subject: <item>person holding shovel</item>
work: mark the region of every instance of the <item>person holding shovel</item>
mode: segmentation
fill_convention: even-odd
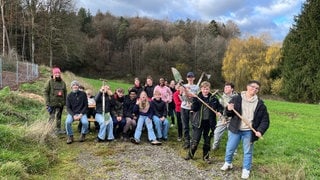
[[[113,94],[108,85],[102,85],[99,92],[95,97],[96,105],[96,113],[95,118],[98,123],[99,123],[100,127],[98,135],[95,141],[98,142],[104,142],[106,138],[105,138],[107,135],[107,140],[110,141],[114,140],[113,129],[113,122],[110,114],[111,108],[110,106],[111,96]]]
[[[232,162],[234,153],[241,140],[243,144],[243,156],[242,173],[241,178],[245,179],[249,178],[252,163],[253,147],[254,142],[260,138],[262,138],[262,135],[266,132],[269,127],[270,122],[268,113],[267,108],[264,103],[257,95],[261,86],[259,81],[252,80],[247,83],[246,91],[241,92],[241,94],[233,97],[227,106],[227,116],[231,117],[231,119],[228,128],[228,139],[226,148],[225,161],[224,165],[221,168],[221,170],[225,171],[233,168]]]

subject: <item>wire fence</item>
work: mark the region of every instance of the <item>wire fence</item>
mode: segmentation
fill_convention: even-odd
[[[16,61],[12,61],[6,60],[1,57],[0,58],[0,89],[7,86],[11,87],[15,87],[24,82],[28,82],[38,78],[39,76],[39,68],[37,64],[32,63],[28,62]]]

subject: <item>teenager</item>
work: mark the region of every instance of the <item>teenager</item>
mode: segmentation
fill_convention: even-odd
[[[192,123],[193,130],[191,144],[186,158],[184,159],[188,160],[193,158],[201,139],[201,136],[203,136],[203,160],[208,163],[210,163],[209,154],[210,148],[210,144],[211,136],[209,136],[209,130],[214,131],[216,124],[216,116],[220,117],[223,108],[219,102],[218,98],[210,93],[210,89],[211,85],[208,81],[201,82],[200,91],[198,95],[194,95],[191,109],[194,113]],[[217,114],[207,107],[207,105],[217,112]]]
[[[246,91],[241,92],[241,94],[233,97],[227,106],[227,116],[231,117],[231,119],[228,128],[228,138],[225,157],[225,162],[221,169],[221,170],[225,171],[233,168],[232,162],[234,153],[238,146],[242,140],[243,154],[242,173],[241,178],[245,179],[249,178],[250,173],[252,164],[252,160],[254,143],[256,141],[266,132],[269,127],[270,122],[268,113],[267,108],[264,103],[257,95],[261,86],[260,82],[254,80],[247,83]],[[241,119],[235,112],[239,112],[243,119]],[[251,126],[256,132],[252,131]]]

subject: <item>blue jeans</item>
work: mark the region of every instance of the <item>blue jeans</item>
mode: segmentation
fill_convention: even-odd
[[[232,131],[228,131],[228,138],[226,150],[225,162],[230,163],[232,163],[234,153],[241,140],[242,140],[243,146],[243,154],[244,152],[243,159],[243,169],[251,170],[252,161],[253,149],[253,143],[251,143],[251,138],[252,134],[251,130],[246,130],[248,131],[240,131],[236,134],[231,132]]]
[[[68,113],[66,120],[65,125],[68,137],[69,136],[73,136],[72,124],[73,122],[73,116],[69,114]],[[83,114],[83,115],[80,120],[82,124],[81,133],[82,134],[87,134],[88,132],[88,123],[89,125],[88,120],[86,114]]]
[[[98,136],[101,140],[105,140],[106,134],[107,136],[107,140],[112,140],[114,139],[113,130],[113,123],[110,117],[109,121],[105,120],[105,119],[102,114],[98,113],[96,113],[95,118],[98,123],[99,123],[100,127],[99,131]],[[107,121],[110,123],[106,124]]]
[[[153,128],[153,124],[151,119],[147,116],[139,115],[139,116],[136,129],[135,131],[134,138],[139,141],[140,141],[140,139],[142,132],[143,124],[144,122],[146,126],[148,131],[148,137],[149,141],[157,140],[156,139],[156,138]]]
[[[157,137],[158,138],[163,138],[168,139],[169,123],[167,119],[166,119],[163,121],[162,122],[158,116],[153,116],[153,123],[154,121]]]

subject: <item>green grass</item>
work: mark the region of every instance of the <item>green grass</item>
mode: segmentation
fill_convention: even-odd
[[[120,142],[116,142],[112,145],[108,144],[97,144],[93,142],[97,133],[88,134],[86,143],[75,143],[67,145],[65,136],[56,137],[51,135],[46,124],[48,117],[44,105],[33,99],[18,96],[16,92],[12,92],[6,89],[0,91],[0,171],[0,176],[9,179],[80,179],[87,176],[87,172],[79,166],[76,159],[79,154],[86,150],[103,159],[103,166],[112,170],[117,167],[117,162],[112,161],[105,159],[120,150],[125,150],[124,145]],[[320,154],[320,135],[319,131],[320,127],[320,106],[307,104],[270,100],[265,100],[270,116],[270,127],[263,139],[255,143],[254,149],[253,166],[251,175],[251,179],[318,179],[320,176],[320,168],[319,164]],[[214,164],[209,165],[202,162],[202,144],[200,144],[195,156],[195,160],[190,161],[200,169],[218,168],[224,162],[225,146],[227,138],[225,133],[222,140],[220,150],[209,153],[214,160]],[[41,68],[42,77],[37,82],[24,84],[20,86],[20,90],[26,92],[30,92],[41,95],[42,88],[50,73],[48,69]],[[77,79],[87,87],[91,88],[97,92],[102,85],[102,81],[80,77],[77,77],[67,71],[63,76],[68,86],[73,79]],[[180,157],[186,156],[186,151],[182,149],[182,143],[176,141],[177,135],[177,128],[170,128],[169,139],[164,145],[174,149]],[[107,83],[114,91],[118,86],[127,89],[133,85],[120,81],[108,81]],[[242,158],[241,145],[238,149],[238,154],[234,160],[234,165],[237,170],[241,170]],[[74,123],[73,127],[75,131],[78,123]],[[67,113],[63,113],[63,123]],[[103,178],[103,173],[96,176]],[[235,178],[240,177],[236,173]],[[75,139],[78,139],[76,132]]]

